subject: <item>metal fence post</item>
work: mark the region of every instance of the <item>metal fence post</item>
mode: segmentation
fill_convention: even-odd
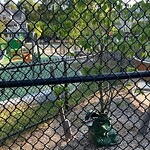
[[[68,110],[69,109],[68,100],[68,90],[67,89],[68,85],[66,82],[64,85],[64,92],[65,106],[65,110]],[[68,69],[67,65],[67,61],[64,57],[62,60],[63,60],[64,68],[63,76],[66,77],[67,77],[67,69]]]

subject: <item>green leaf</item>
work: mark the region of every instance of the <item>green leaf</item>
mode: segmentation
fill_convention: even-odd
[[[147,51],[143,52],[141,54],[142,59],[143,58],[148,56],[148,55]]]
[[[119,12],[122,8],[122,4],[118,4],[117,6],[116,4],[116,8]]]
[[[58,107],[63,107],[64,105],[64,100],[62,99],[57,100],[55,101],[55,105]]]
[[[122,104],[122,102],[119,102],[117,105],[117,107],[121,108]]]
[[[140,94],[141,91],[138,89],[137,90],[136,88],[135,93]]]
[[[131,72],[135,71],[135,68],[133,67],[127,67],[127,72]]]

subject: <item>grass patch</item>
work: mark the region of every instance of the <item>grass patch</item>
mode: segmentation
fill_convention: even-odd
[[[12,110],[11,108],[9,109],[4,109],[1,111],[0,118],[0,123],[1,121],[0,128],[0,137],[1,139],[21,130],[39,122],[40,121],[45,119],[51,117],[55,116],[57,114],[58,110],[57,106],[53,105],[53,103],[51,102],[47,102],[45,103],[31,108],[31,107],[20,108],[16,108]]]

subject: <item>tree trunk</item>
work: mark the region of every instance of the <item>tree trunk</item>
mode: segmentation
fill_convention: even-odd
[[[64,132],[64,134],[67,142],[69,139],[73,139],[72,138],[71,125],[68,119],[65,118],[64,110],[61,106],[60,111],[60,115],[61,119]]]

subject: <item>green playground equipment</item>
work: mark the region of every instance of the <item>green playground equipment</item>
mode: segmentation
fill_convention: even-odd
[[[11,39],[7,45],[6,52],[6,56],[10,59],[16,55],[20,55],[21,53],[22,47],[22,43],[20,42],[23,42],[19,39],[13,38],[15,39]]]
[[[41,62],[40,59],[40,54],[38,44],[38,42],[34,42],[37,40],[37,36],[36,33],[33,32],[31,35],[32,36],[31,38],[31,42],[29,43],[25,43],[24,36],[22,35],[27,33],[17,32],[18,35],[19,33],[19,36],[15,37],[16,33],[9,32],[3,32],[4,35],[14,34],[14,38],[10,39],[11,40],[7,39],[7,42],[0,43],[0,50],[2,50],[4,55],[4,60],[11,60],[11,61],[16,59],[19,60],[17,59],[27,62],[31,62],[31,60],[34,64],[36,61]],[[37,53],[34,52],[37,51]],[[32,56],[32,61],[31,59]],[[36,47],[38,48],[35,48]]]
[[[14,56],[18,56],[21,55],[22,47],[22,42],[24,38],[22,37],[24,36],[18,36],[20,37],[15,37],[9,40],[6,41],[8,42],[4,42],[0,43],[0,50],[3,51],[4,57],[4,59],[10,59],[14,57]],[[7,35],[7,34],[11,34],[9,33],[3,33]]]

